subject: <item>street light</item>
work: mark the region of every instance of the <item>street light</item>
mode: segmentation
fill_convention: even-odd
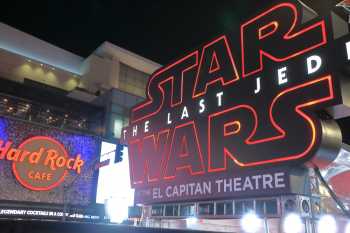
[[[284,218],[283,223],[283,232],[286,233],[302,233],[304,228],[304,224],[301,218],[298,214],[292,213],[290,213]]]
[[[249,233],[255,233],[259,231],[260,228],[261,230],[262,224],[262,220],[253,212],[249,212],[242,217],[241,222],[241,226],[244,232]]]
[[[330,215],[323,215],[319,220],[317,226],[317,233],[337,233],[337,226],[336,221],[334,217]]]

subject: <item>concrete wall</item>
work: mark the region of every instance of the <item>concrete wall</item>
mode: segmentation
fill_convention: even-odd
[[[126,83],[120,81],[120,64],[122,63],[144,73],[150,74],[160,67],[160,65],[150,60],[105,41],[101,46],[100,46],[86,59],[71,53],[39,39],[26,33],[20,31],[0,22],[0,73],[1,77],[22,83],[24,79],[28,79],[68,91],[72,91],[77,87],[88,90],[92,96],[99,91],[102,93],[112,89],[120,89],[140,96],[144,96],[144,86],[141,91],[135,91],[133,87],[128,89],[121,85]],[[134,82],[138,84],[138,78],[134,75],[130,75],[127,80],[129,84]]]
[[[31,80],[68,91],[70,91],[74,89],[78,86],[80,78],[78,76],[71,73],[48,65],[43,63],[37,62],[33,60],[27,59],[22,56],[5,51],[0,49],[0,77],[23,83],[24,79],[28,79]]]
[[[79,86],[80,87],[94,93],[98,90],[108,90],[112,88],[118,88],[119,66],[119,61],[115,60],[108,59],[102,58],[92,54],[84,62],[82,67],[83,74],[81,82]]]
[[[0,23],[0,48],[5,50],[49,65],[53,65],[58,68],[77,74],[81,74],[80,69],[84,58],[81,57],[39,39],[33,36],[26,33],[20,31],[5,24]]]

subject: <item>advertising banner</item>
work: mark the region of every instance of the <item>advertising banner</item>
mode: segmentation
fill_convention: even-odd
[[[297,1],[272,1],[271,7],[261,10],[232,28],[231,32],[222,35],[154,72],[149,79],[145,101],[132,108],[129,126],[123,129],[121,141],[129,146],[131,182],[136,191],[137,203],[144,203],[153,192],[152,187],[159,187],[159,202],[164,201],[168,186],[175,187],[179,184],[186,184],[180,188],[187,194],[188,184],[197,183],[211,185],[211,190],[204,198],[216,198],[224,194],[219,190],[218,179],[244,179],[245,172],[250,170],[261,176],[260,169],[268,167],[312,165],[325,166],[335,159],[341,146],[342,136],[339,128],[333,119],[348,116],[349,99],[344,91],[343,67],[350,61],[350,35],[344,35],[334,39],[331,16],[326,16],[303,19],[303,6]],[[187,198],[202,199],[201,191]],[[141,197],[139,190],[144,190],[150,195]],[[179,196],[170,198],[174,201],[184,199]],[[242,191],[239,196],[246,195]],[[258,193],[263,190],[252,191]]]
[[[28,209],[14,208],[8,207],[10,208],[0,208],[0,217],[12,218],[16,217],[19,218],[40,219],[44,219],[61,220],[64,214],[66,215],[66,219],[78,221],[89,221],[87,222],[96,221],[102,221],[101,216],[79,213],[69,213],[67,212],[65,213],[61,211],[55,211],[48,209]]]

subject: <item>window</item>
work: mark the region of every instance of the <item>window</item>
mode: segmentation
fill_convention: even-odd
[[[178,205],[175,205],[174,208],[174,216],[178,216],[179,214],[179,210]]]
[[[123,126],[125,127],[129,125],[129,118],[128,117],[124,117],[123,120]]]
[[[225,203],[217,203],[216,206],[216,215],[224,215],[225,213]]]
[[[216,203],[216,215],[232,215],[233,213],[233,205],[232,201],[229,201],[225,202],[220,202]]]
[[[112,114],[113,131],[112,132],[114,137],[116,138],[120,138],[122,133],[122,128],[128,125],[129,121],[129,118],[118,114]]]
[[[176,205],[166,205],[165,208],[165,216],[178,216],[178,206]]]
[[[194,216],[195,214],[195,208],[194,204],[183,204],[185,205],[180,205],[180,216],[188,217],[190,216]]]
[[[236,201],[235,204],[235,215],[242,215],[248,212],[253,211],[254,211],[254,200],[242,200],[240,201]]]
[[[151,215],[154,216],[163,216],[163,206],[152,206]]]
[[[265,201],[266,209],[266,214],[269,215],[276,215],[278,214],[278,210],[277,201],[276,199],[271,199],[273,200],[267,200]]]
[[[114,129],[113,131],[114,137],[119,138],[120,138],[122,129],[123,127],[123,122],[122,118],[116,118],[118,119],[114,119],[114,124],[113,129]]]
[[[233,215],[233,203],[232,202],[229,202],[225,203],[225,215]]]
[[[165,216],[173,216],[174,212],[173,214],[174,207],[172,205],[170,206],[165,206]]]
[[[198,206],[198,211],[199,215],[214,215],[214,203],[200,203]]]
[[[249,212],[254,211],[254,200],[247,200],[243,202],[244,212],[245,213]]]
[[[277,215],[278,211],[277,204],[277,200],[273,199],[269,199],[271,200],[257,200],[256,203],[256,212],[257,214],[262,216],[265,215]]]
[[[265,214],[265,200],[257,200],[256,203],[256,213],[260,216],[264,216]]]
[[[243,201],[236,201],[235,204],[235,215],[243,215],[244,211],[243,209],[244,209],[243,205],[244,207]]]

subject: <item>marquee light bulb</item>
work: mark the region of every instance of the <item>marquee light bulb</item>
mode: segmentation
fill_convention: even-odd
[[[317,225],[317,233],[337,233],[337,226],[336,221],[334,217],[330,215],[325,215],[321,217]]]
[[[258,231],[262,226],[262,220],[253,212],[249,212],[242,217],[241,222],[241,226],[244,232],[249,233],[254,233],[258,232]]]
[[[300,216],[294,213],[291,213],[286,216],[283,221],[283,232],[286,233],[302,233],[304,228],[304,224]]]

